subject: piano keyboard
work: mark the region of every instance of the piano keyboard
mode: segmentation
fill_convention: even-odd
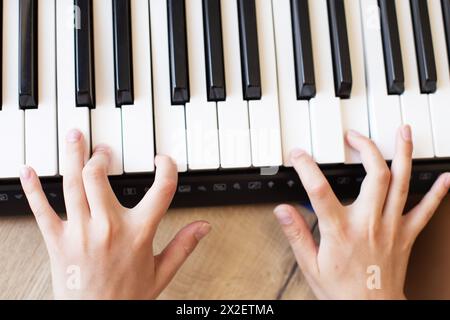
[[[189,194],[216,193],[213,203],[248,202],[302,197],[299,182],[291,170],[288,155],[293,148],[301,148],[311,153],[344,196],[356,193],[363,174],[358,155],[344,143],[344,133],[352,128],[372,138],[388,162],[393,157],[395,132],[401,124],[410,124],[413,130],[415,173],[420,185],[417,190],[425,190],[437,174],[450,166],[450,0],[2,0],[1,5],[1,65],[0,134],[2,138],[0,166],[0,207],[7,202],[22,200],[17,180],[19,168],[24,164],[34,167],[55,199],[60,198],[60,177],[64,175],[64,137],[71,128],[78,128],[86,136],[88,152],[100,143],[112,147],[113,158],[109,173],[119,196],[137,198],[145,192],[154,171],[154,154],[167,154],[176,161],[180,175],[179,197],[183,206],[212,202]]]

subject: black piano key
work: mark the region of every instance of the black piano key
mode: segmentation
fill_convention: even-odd
[[[221,15],[220,0],[203,0],[203,11],[204,27],[205,49],[206,67],[207,83],[207,92],[209,101],[224,101],[226,98],[226,90],[224,64],[223,50],[222,29]]]
[[[398,26],[396,11],[395,1],[391,0],[377,0],[380,8],[382,36],[383,42],[384,59],[385,63],[387,84],[388,93],[394,95],[401,95],[404,91],[404,73]]]
[[[170,67],[171,89],[171,99],[172,105],[182,105],[188,103],[190,99],[189,78],[188,56],[187,45],[186,27],[185,4],[185,0],[167,0],[168,12],[168,31],[169,45]]]
[[[93,34],[93,19],[92,0],[74,0],[74,4],[79,10],[78,24],[74,31],[75,35],[75,67],[76,103],[77,107],[84,107],[95,108],[95,86],[94,67]]]
[[[34,109],[38,107],[38,76],[37,78],[38,66],[37,56],[38,50],[38,27],[37,20],[38,0],[20,0],[19,5],[19,107],[22,109]]]
[[[116,105],[119,107],[123,105],[132,105],[134,102],[133,79],[132,45],[131,14],[131,7],[130,0],[113,0],[113,28],[114,50],[115,91]]]
[[[410,0],[411,7],[411,11],[414,31],[416,52],[418,64],[420,85],[422,93],[432,93],[436,91],[437,87],[437,75],[433,44],[427,2],[422,0]]]
[[[441,5],[443,13],[444,24],[446,36],[447,50],[448,58],[450,64],[450,0],[441,0]]]
[[[350,97],[352,88],[352,74],[350,54],[346,19],[345,12],[344,0],[328,0],[328,7],[330,34],[332,46],[333,64],[334,73],[335,91],[336,96],[345,99]]]
[[[240,33],[240,41],[241,63],[242,72],[243,92],[245,100],[257,100],[261,99],[262,93],[261,82],[260,65],[257,28],[257,22],[255,0],[238,0],[239,31]]]
[[[313,53],[312,49],[311,30],[310,24],[308,0],[291,0],[291,13],[292,19],[293,41],[294,50],[295,70],[296,79],[297,99],[300,100],[307,100],[313,98],[316,94],[315,77]]]

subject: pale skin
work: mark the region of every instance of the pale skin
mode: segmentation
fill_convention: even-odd
[[[84,141],[80,132],[73,130],[67,136],[66,170],[63,181],[64,193],[67,212],[67,222],[58,217],[48,203],[38,178],[32,168],[24,167],[21,173],[22,184],[47,246],[50,258],[55,299],[151,299],[157,297],[168,284],[198,243],[212,229],[208,222],[202,221],[194,222],[181,230],[170,244],[158,255],[153,252],[152,243],[158,225],[169,207],[177,185],[177,172],[175,164],[168,157],[158,156],[155,183],[138,206],[132,209],[122,208],[111,189],[106,175],[111,152],[107,146],[98,146],[91,159],[84,165]],[[403,216],[411,172],[412,145],[410,128],[406,126],[399,129],[395,159],[390,170],[373,142],[354,132],[347,134],[347,143],[360,153],[367,174],[358,198],[351,206],[344,206],[340,203],[317,165],[309,155],[300,150],[293,150],[291,160],[308,194],[318,218],[321,236],[320,245],[316,244],[304,219],[291,205],[280,205],[275,210],[275,214],[287,236],[299,265],[318,299],[405,299],[403,291],[407,264],[412,246],[417,236],[432,216],[450,187],[450,173],[443,174],[419,204]],[[381,289],[371,290],[367,287],[368,270],[369,266],[378,266],[381,272]],[[69,289],[67,269],[77,265],[81,273],[81,286],[79,290]]]
[[[67,134],[65,174],[63,178],[64,195],[67,212],[67,220],[63,221],[50,206],[43,191],[38,177],[33,169],[24,166],[21,171],[21,180],[23,188],[43,236],[50,257],[54,295],[58,299],[155,299],[171,280],[203,237],[207,235],[211,228],[210,224],[204,221],[193,222],[182,229],[160,254],[155,254],[153,250],[153,241],[158,225],[167,211],[176,190],[177,182],[177,172],[175,164],[166,156],[157,156],[155,162],[157,169],[154,183],[143,199],[135,208],[129,209],[123,207],[116,198],[108,181],[107,174],[111,150],[106,146],[97,146],[90,160],[84,165],[84,142],[82,134],[76,129]],[[80,271],[80,288],[76,287],[70,280],[74,267]]]
[[[301,150],[294,150],[291,154],[291,160],[307,192],[317,217],[321,237],[319,246],[316,244],[309,228],[305,221],[295,208],[289,205],[280,205],[274,211],[289,241],[299,266],[318,299],[405,299],[404,285],[408,261],[414,241],[430,219],[447,193],[450,186],[450,173],[445,173],[440,176],[418,205],[408,212],[404,212],[410,182],[413,146],[410,126],[402,126],[397,135],[395,157],[390,169],[373,142],[355,132],[349,132],[346,138],[349,145],[360,153],[362,161],[367,173],[358,198],[351,205],[345,206],[339,202],[318,166],[308,154]],[[379,270],[381,288],[377,289],[367,285],[367,279],[374,273],[370,266],[376,266]]]

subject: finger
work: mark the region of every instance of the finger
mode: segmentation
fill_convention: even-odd
[[[355,204],[362,204],[365,208],[369,204],[375,210],[366,210],[364,211],[371,215],[375,212],[381,214],[386,199],[390,178],[390,172],[385,160],[384,159],[376,145],[368,138],[354,131],[350,131],[347,135],[347,142],[351,147],[360,153],[363,166],[366,172],[366,176],[362,184],[360,194]]]
[[[152,230],[156,229],[157,226],[168,209],[170,205],[176,190],[178,176],[176,164],[167,156],[158,156],[155,158],[156,172],[155,179],[152,186],[141,201],[136,207],[136,210],[143,213],[147,222]]]
[[[312,157],[302,150],[294,150],[291,154],[290,160],[299,176],[302,183],[306,191],[317,216],[322,222],[329,221],[336,221],[340,219],[340,213],[342,206],[333,191],[330,185],[318,166],[312,158]]]
[[[433,185],[429,192],[427,193],[418,205],[413,208],[410,212],[403,217],[404,221],[404,225],[406,229],[407,233],[413,236],[413,240],[419,234],[426,225],[433,215],[437,209],[444,198],[447,194],[450,187],[450,173],[446,173],[441,175]]]
[[[397,221],[401,218],[407,200],[409,189],[412,165],[412,156],[413,148],[411,127],[408,124],[398,130],[396,141],[396,152],[391,167],[391,174],[390,185],[384,209],[384,216],[392,221]]]
[[[201,239],[202,239],[211,231],[211,226],[208,222],[202,221],[198,221],[188,225],[178,232],[174,238],[160,254],[155,257],[156,281],[156,287],[161,291],[165,288],[175,275],[176,273],[195,249]]]
[[[78,220],[89,215],[89,208],[83,184],[82,171],[84,166],[85,152],[85,144],[82,133],[78,130],[73,129],[66,135],[65,162],[63,184],[64,196],[68,220]]]
[[[314,274],[317,270],[317,247],[309,227],[303,217],[294,207],[287,205],[281,205],[275,208],[274,213],[278,220],[289,242],[301,270],[306,274]]]
[[[63,223],[51,207],[46,197],[39,179],[34,170],[28,167],[22,167],[20,174],[20,178],[22,186],[30,207],[35,217],[40,230],[46,242],[48,243],[62,231]]]
[[[83,182],[92,217],[98,216],[99,217],[108,218],[108,213],[112,211],[111,208],[118,208],[119,204],[109,182],[107,174],[111,156],[111,149],[104,145],[100,145],[95,148],[93,155],[84,168],[82,172]]]

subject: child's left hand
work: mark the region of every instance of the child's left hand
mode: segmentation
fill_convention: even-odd
[[[84,142],[81,132],[74,130],[67,135],[66,160],[66,172],[63,180],[64,194],[67,213],[67,221],[61,220],[49,205],[37,175],[31,168],[23,167],[21,174],[21,182],[31,208],[35,216],[46,243],[50,258],[55,299],[151,299],[157,297],[168,284],[199,242],[210,230],[210,226],[207,222],[197,221],[183,228],[159,255],[154,255],[152,244],[158,225],[165,214],[171,202],[177,186],[177,172],[175,164],[167,157],[158,156],[155,161],[157,168],[155,182],[142,201],[133,209],[124,208],[115,197],[108,180],[107,171],[110,160],[110,149],[105,146],[98,146],[88,163],[84,166]]]

